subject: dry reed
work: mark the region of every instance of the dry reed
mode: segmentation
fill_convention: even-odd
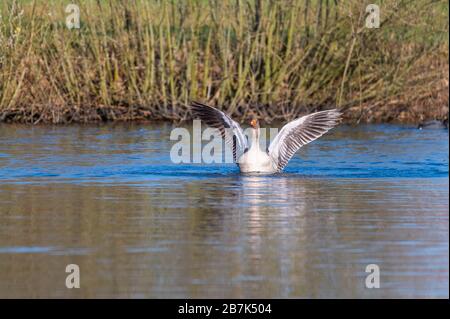
[[[320,109],[337,106],[344,111],[349,121],[413,121],[434,117],[443,118],[448,112],[448,3],[443,1],[378,1],[381,11],[381,26],[377,29],[365,28],[365,8],[371,1],[265,1],[261,0],[199,1],[111,1],[99,0],[73,1],[81,7],[81,28],[69,30],[65,24],[66,14],[62,2],[8,0],[0,3],[0,122],[63,123],[120,120],[182,120],[190,118],[189,101],[200,100],[219,107],[239,118],[246,118],[251,109],[264,120],[289,119]]]

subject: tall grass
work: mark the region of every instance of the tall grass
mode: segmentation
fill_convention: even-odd
[[[0,121],[36,123],[62,123],[113,120],[159,119],[182,120],[190,117],[189,101],[199,100],[215,105],[238,117],[248,117],[250,112],[256,112],[263,120],[290,119],[304,113],[333,106],[341,108],[350,120],[394,120],[400,116],[412,118],[423,116],[424,108],[414,109],[413,104],[433,105],[440,115],[448,104],[448,43],[448,3],[443,1],[376,1],[381,8],[381,26],[378,30],[365,28],[366,6],[374,1],[346,0],[265,1],[261,0],[199,1],[94,0],[72,1],[81,7],[81,28],[69,30],[65,24],[65,2],[5,0],[0,5]]]

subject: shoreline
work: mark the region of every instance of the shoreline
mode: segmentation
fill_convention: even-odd
[[[148,109],[140,108],[136,108],[131,111],[127,109],[120,108],[123,112],[117,113],[118,108],[114,107],[105,107],[95,108],[89,107],[90,112],[86,114],[78,115],[71,114],[66,120],[60,121],[42,120],[43,114],[38,112],[34,113],[35,120],[30,122],[27,110],[13,110],[9,112],[0,112],[0,125],[12,125],[16,124],[32,126],[40,125],[57,126],[84,125],[117,124],[122,123],[138,124],[149,123],[181,123],[193,120],[192,116],[186,116],[184,119],[163,117],[152,117]],[[431,121],[448,122],[449,111],[448,106],[444,105],[440,107],[429,108],[424,112],[418,112],[417,108],[412,108],[389,113],[382,109],[366,114],[363,108],[362,113],[358,106],[343,111],[342,123],[347,125],[372,124],[419,125]],[[295,118],[280,118],[268,119],[266,118],[261,121],[268,123],[281,121],[286,122]],[[308,113],[300,113],[296,118],[322,110],[330,108],[318,108]],[[231,116],[236,120],[243,123],[248,119],[247,117]]]

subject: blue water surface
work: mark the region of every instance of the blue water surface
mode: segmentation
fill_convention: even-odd
[[[55,127],[0,126],[0,180],[18,183],[27,182],[51,181],[56,182],[61,181],[78,183],[87,182],[119,182],[142,181],[163,178],[186,178],[197,179],[228,176],[239,174],[236,164],[215,163],[211,164],[172,163],[170,156],[170,148],[177,142],[170,140],[170,130],[175,127],[169,124],[145,125],[137,125],[125,124],[119,125]],[[420,130],[410,126],[388,125],[360,125],[355,127],[342,125],[318,140],[302,148],[291,160],[283,173],[274,178],[282,176],[286,178],[298,176],[336,178],[402,178],[443,177],[448,176],[448,162],[449,156],[448,129],[428,129]]]

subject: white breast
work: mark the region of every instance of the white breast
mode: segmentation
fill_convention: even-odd
[[[266,173],[276,173],[276,166],[273,162],[271,158],[267,153],[262,151],[258,148],[255,147],[250,149],[239,158],[237,162],[241,172]]]

